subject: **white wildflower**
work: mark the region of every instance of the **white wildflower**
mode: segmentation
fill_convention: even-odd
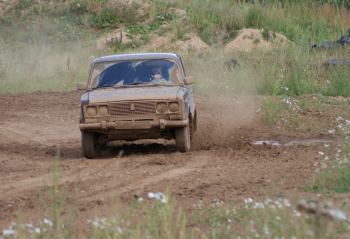
[[[328,212],[333,218],[337,220],[346,221],[348,219],[346,214],[341,210],[338,208],[332,208],[328,210]]]
[[[244,201],[245,204],[249,204],[253,203],[253,199],[251,198],[245,198]]]
[[[284,197],[283,202],[284,206],[287,207],[291,207],[291,204],[289,200],[285,198]]]
[[[143,202],[144,200],[144,198],[142,197],[138,197],[137,200],[137,202]]]
[[[119,227],[117,227],[116,230],[117,233],[122,234],[123,232],[123,230]]]
[[[46,218],[44,218],[43,221],[43,223],[51,227],[53,226],[53,225],[52,221]]]
[[[26,223],[25,225],[24,223],[25,227],[29,228],[33,228],[33,224],[31,223]]]
[[[269,228],[265,223],[263,228],[265,236],[269,236],[270,233]]]
[[[10,228],[4,229],[2,233],[4,237],[5,236],[6,237],[7,236],[11,236],[15,235],[15,232],[13,228],[11,226]]]
[[[147,195],[149,199],[152,199],[160,201],[162,203],[167,203],[167,200],[164,194],[160,192],[149,192]]]

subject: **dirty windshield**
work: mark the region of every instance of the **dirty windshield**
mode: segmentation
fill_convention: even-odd
[[[179,84],[179,73],[176,64],[169,60],[135,60],[131,61],[109,62],[96,63],[92,70],[89,88],[116,87],[144,85],[170,85]]]

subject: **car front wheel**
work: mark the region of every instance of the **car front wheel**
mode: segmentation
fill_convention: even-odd
[[[81,131],[81,136],[82,152],[84,157],[89,158],[94,158],[96,157],[98,153],[97,146],[97,135],[94,133]]]
[[[188,126],[180,128],[179,128],[175,130],[175,137],[177,150],[181,152],[187,152],[190,150],[191,146],[191,140],[190,127]]]

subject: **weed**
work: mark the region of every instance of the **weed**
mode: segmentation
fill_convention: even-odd
[[[16,8],[19,9],[25,9],[31,7],[33,4],[33,0],[21,0],[17,3]]]
[[[315,175],[313,179],[309,189],[313,192],[328,192],[328,193],[332,192],[341,193],[350,192],[350,166],[348,165],[335,165],[333,168]]]
[[[78,15],[87,13],[88,11],[88,2],[85,0],[74,0],[69,3],[69,7],[70,11],[74,14],[78,14]]]
[[[116,9],[112,8],[104,8],[91,17],[91,24],[93,27],[105,29],[103,28],[110,28],[116,26],[116,25],[120,20],[118,15]]]
[[[245,17],[245,24],[247,27],[256,28],[260,28],[262,25],[263,18],[264,18],[262,13],[260,9],[258,6],[254,6],[250,8],[249,9]]]
[[[309,185],[308,189],[313,192],[321,192],[330,193],[334,192],[339,193],[343,193],[350,192],[350,158],[349,160],[350,152],[350,136],[349,138],[350,129],[347,122],[345,122],[346,126],[341,126],[343,137],[343,143],[342,147],[337,149],[337,152],[333,159],[330,163],[321,162],[322,165],[324,165],[323,170],[315,174],[310,185]]]
[[[162,22],[172,20],[174,17],[174,15],[169,12],[169,8],[171,7],[171,3],[166,2],[158,0],[154,0],[152,5],[151,7],[150,14],[150,18],[152,22]]]
[[[257,39],[254,39],[253,43],[256,45],[260,43],[260,39],[259,38],[255,38]]]
[[[282,105],[280,101],[272,98],[268,98],[263,101],[262,108],[263,115],[262,116],[264,122],[271,125],[275,124],[278,122],[280,114],[282,109]]]
[[[270,36],[269,31],[268,29],[264,28],[262,32],[262,37],[263,35],[264,40],[269,41],[270,40]]]
[[[181,24],[180,22],[175,24],[175,28],[176,38],[180,40],[183,40],[185,36],[185,32],[186,34],[183,24]]]
[[[336,96],[340,96],[349,97],[350,95],[350,82],[349,80],[350,70],[346,69],[335,69],[337,70],[333,70],[327,75],[329,75],[328,79],[329,83],[326,88],[325,91],[325,95]]]

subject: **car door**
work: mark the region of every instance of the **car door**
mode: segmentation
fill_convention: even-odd
[[[181,78],[182,82],[185,82],[184,87],[186,90],[186,92],[184,96],[184,100],[185,104],[187,104],[189,108],[189,115],[192,120],[196,117],[196,108],[194,99],[193,94],[193,89],[191,84],[186,84],[186,75],[184,67],[181,59],[180,57],[178,63],[177,61],[179,71],[179,75]]]

